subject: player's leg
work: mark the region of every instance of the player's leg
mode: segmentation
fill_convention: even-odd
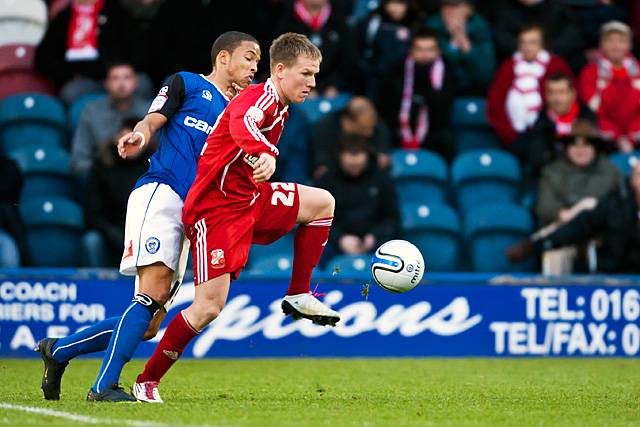
[[[267,183],[260,186],[260,194],[254,215],[256,220],[253,236],[253,243],[262,244],[269,244],[288,232],[298,223],[299,225],[294,237],[294,262],[290,286],[282,305],[285,314],[290,314],[295,318],[305,317],[319,324],[334,324],[340,319],[339,314],[322,303],[310,293],[310,284],[312,272],[319,260],[328,238],[334,210],[335,201],[329,192],[321,189],[290,183]]]
[[[149,327],[153,317],[168,300],[173,270],[160,262],[138,268],[139,282],[139,290],[115,326],[112,336],[96,381],[91,389],[87,398],[89,400],[135,400],[134,398],[126,399],[128,395],[118,389],[119,378],[124,365],[130,360]]]
[[[114,328],[99,374],[87,397],[88,400],[112,401],[135,400],[117,386],[122,368],[130,359],[149,328],[153,317],[170,299],[174,275],[177,268],[183,242],[183,227],[180,219],[183,203],[179,196],[166,184],[151,183],[132,191],[129,201],[125,234],[125,250],[120,270],[123,274],[137,273],[138,277],[136,294]]]
[[[300,185],[297,186],[300,204],[296,221],[299,224],[294,236],[294,256],[292,274],[289,290],[282,303],[283,311],[295,318],[302,317],[309,319],[316,323],[324,325],[335,325],[340,319],[339,313],[331,309],[310,293],[310,284],[313,271],[317,265],[328,240],[335,207],[335,201],[332,195],[327,191],[322,189]]]
[[[227,273],[196,286],[194,300],[190,306],[176,315],[168,325],[163,336],[150,359],[145,366],[144,370],[138,377],[133,386],[133,395],[139,400],[151,403],[162,403],[158,388],[159,382],[170,368],[179,358],[188,344],[205,327],[217,317],[223,308],[227,298],[230,284],[230,274]]]

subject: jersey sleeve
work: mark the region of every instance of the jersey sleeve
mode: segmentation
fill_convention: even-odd
[[[266,92],[255,91],[240,98],[236,102],[229,105],[229,129],[234,140],[241,149],[246,153],[250,155],[259,155],[263,153],[268,153],[276,157],[279,153],[278,149],[268,140],[260,130],[266,119],[276,108],[277,102],[274,97]]]
[[[167,79],[156,97],[152,102],[147,114],[152,113],[159,113],[169,119],[182,107],[185,97],[185,88],[183,78],[178,74],[174,74]]]

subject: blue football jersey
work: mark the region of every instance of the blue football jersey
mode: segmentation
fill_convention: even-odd
[[[159,147],[150,159],[149,169],[137,182],[134,188],[153,182],[166,183],[184,200],[195,178],[197,163],[206,139],[213,130],[217,120],[229,102],[228,98],[211,82],[202,75],[186,72],[179,72],[170,77],[150,106],[149,113],[157,112],[164,115],[168,120],[158,133]]]

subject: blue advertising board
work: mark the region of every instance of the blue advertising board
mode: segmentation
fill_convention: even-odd
[[[541,356],[639,357],[640,353],[640,287],[636,284],[610,284],[606,278],[595,284],[583,285],[578,279],[560,284],[544,285],[518,280],[497,281],[466,275],[449,275],[446,280],[423,284],[405,294],[391,294],[372,284],[366,297],[361,281],[327,280],[320,285],[324,301],[340,312],[342,319],[335,328],[316,326],[305,320],[294,322],[282,315],[279,304],[288,284],[287,280],[249,279],[233,283],[227,304],[220,317],[197,336],[184,353],[184,357],[282,357],[315,356],[319,357],[444,356],[534,357]],[[47,336],[63,336],[108,317],[119,315],[131,299],[134,284],[128,279],[81,278],[77,279],[13,277],[0,278],[0,357],[37,357],[32,350],[38,339]],[[193,296],[193,283],[185,283],[166,318],[169,319],[188,306]],[[149,357],[159,338],[139,345],[136,357]]]

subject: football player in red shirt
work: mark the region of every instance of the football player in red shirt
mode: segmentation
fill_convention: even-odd
[[[314,87],[321,60],[320,51],[302,34],[286,33],[274,40],[270,48],[270,78],[264,83],[248,87],[230,102],[206,143],[199,161],[195,181],[188,194],[183,211],[183,219],[187,236],[190,240],[194,266],[195,298],[191,305],[173,318],[157,348],[133,387],[134,395],[141,401],[162,402],[157,388],[159,381],[181,354],[190,340],[219,315],[226,301],[231,280],[235,280],[246,263],[251,243],[270,244],[300,224],[295,233],[292,276],[288,292],[282,303],[283,312],[296,318],[306,318],[320,325],[335,325],[340,319],[339,314],[318,300],[310,291],[311,275],[320,258],[327,241],[333,217],[335,200],[326,190],[290,183],[267,183],[275,170],[278,150],[276,146],[286,120],[288,104],[303,102]]]

